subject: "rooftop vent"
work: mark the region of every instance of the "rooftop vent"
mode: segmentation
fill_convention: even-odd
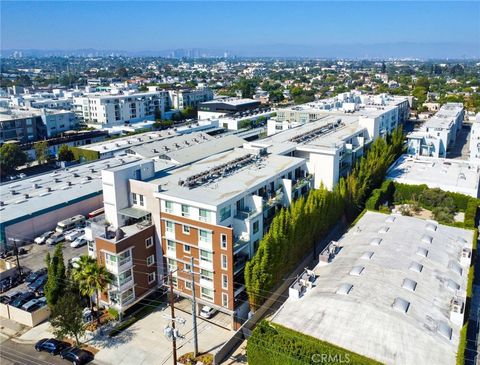
[[[392,305],[392,308],[398,311],[406,314],[410,306],[410,302],[402,298],[398,297],[396,297]]]
[[[421,241],[423,243],[427,244],[431,244],[433,240],[433,237],[425,234],[425,235],[422,236]]]
[[[428,250],[422,247],[419,247],[417,250],[416,254],[423,257],[427,257],[428,255]]]
[[[464,246],[465,245],[467,244],[467,240],[465,240],[465,239],[461,237],[457,237],[456,240],[456,242]]]
[[[380,234],[385,234],[387,231],[388,233],[389,227],[383,226],[383,228],[382,226],[378,232]]]
[[[359,276],[363,273],[364,269],[364,266],[360,266],[360,265],[358,266],[354,266],[350,272],[349,273],[350,275],[355,276]]]
[[[445,283],[446,287],[454,291],[458,290],[460,289],[460,285],[453,280],[451,279],[449,279],[445,281]]]
[[[436,231],[438,227],[436,227],[438,226],[434,223],[431,222],[426,224],[426,230],[432,231]]]
[[[338,294],[344,295],[348,295],[352,289],[353,287],[353,285],[348,283],[344,283],[340,285],[336,292]]]
[[[416,272],[421,273],[423,269],[423,265],[415,261],[411,263],[409,267],[410,270]]]
[[[28,193],[25,193],[24,196],[25,199],[29,199],[30,197]]]
[[[115,233],[115,241],[118,241],[124,238],[125,236],[125,235],[124,231],[119,228],[118,228]]]
[[[379,246],[382,241],[382,239],[380,238],[375,238],[370,241],[370,245],[377,246]]]
[[[395,221],[396,217],[392,216],[390,216],[386,218],[385,221],[387,223],[393,223]]]
[[[443,321],[439,321],[438,324],[437,329],[437,333],[448,340],[451,340],[452,334],[452,329],[447,323]]]
[[[417,282],[408,278],[406,278],[403,280],[402,287],[403,288],[413,292],[414,291],[415,291],[417,284]]]
[[[462,268],[459,263],[455,262],[456,261],[451,260],[448,265],[448,268],[459,275],[462,276],[463,271]]]
[[[33,189],[37,189],[39,186],[37,183],[33,183],[32,186]]]
[[[367,251],[363,253],[361,257],[362,259],[371,260],[374,253],[375,252],[369,251]]]

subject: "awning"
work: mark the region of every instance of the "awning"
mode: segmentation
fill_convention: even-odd
[[[119,211],[120,214],[124,216],[130,217],[136,219],[138,219],[150,214],[150,212],[142,210],[137,208],[132,207],[128,207],[120,210]]]

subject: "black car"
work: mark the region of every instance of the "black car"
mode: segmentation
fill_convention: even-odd
[[[60,352],[69,347],[69,344],[52,338],[51,339],[45,338],[36,343],[35,346],[35,350],[40,352],[42,351],[47,352],[53,355],[58,355]]]
[[[35,298],[35,293],[31,292],[26,292],[22,293],[16,298],[9,303],[9,305],[14,307],[19,308],[24,304],[31,300]]]
[[[46,268],[42,268],[42,269],[32,272],[26,277],[25,281],[28,283],[32,283],[36,281],[39,278],[47,273],[47,269]]]
[[[8,277],[1,280],[0,281],[0,293],[3,293],[9,290],[13,287],[13,281],[11,277]]]
[[[69,347],[61,352],[60,354],[61,358],[70,361],[75,365],[82,365],[87,363],[93,360],[94,356],[91,352],[74,347]]]
[[[28,285],[27,287],[34,292],[43,292],[43,288],[48,278],[48,277],[46,274],[39,277],[33,282],[29,284]]]

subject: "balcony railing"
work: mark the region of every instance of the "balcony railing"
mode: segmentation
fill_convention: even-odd
[[[284,195],[283,191],[277,191],[277,194],[274,196],[265,201],[264,206],[264,210],[267,210],[278,205],[280,205],[283,199]]]
[[[300,189],[309,184],[310,184],[313,175],[309,174],[304,178],[299,180],[293,185],[292,190],[293,191]]]
[[[236,241],[234,242],[233,249],[234,253],[239,251],[245,247],[250,243],[250,240],[248,238],[242,237],[238,237]]]
[[[252,219],[252,218],[260,213],[261,213],[261,211],[255,210],[248,210],[244,209],[244,210],[237,211],[237,213],[234,218],[237,219],[241,220]]]

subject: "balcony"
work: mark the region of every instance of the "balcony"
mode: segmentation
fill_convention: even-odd
[[[236,239],[233,246],[233,252],[236,253],[247,247],[250,243],[250,242],[249,238],[245,237],[236,237]]]
[[[292,187],[292,192],[294,192],[298,190],[300,190],[306,186],[309,186],[313,177],[313,175],[312,174],[308,174],[306,177],[298,180],[297,181]]]
[[[239,253],[235,255],[234,256],[234,275],[238,274],[239,272],[243,270],[246,264],[248,257],[248,255],[244,253]]]
[[[250,210],[249,208],[245,208],[241,210],[238,210],[236,215],[233,217],[236,219],[243,220],[252,219],[256,216],[262,212],[258,210]]]
[[[276,190],[275,195],[270,197],[270,198],[264,200],[264,211],[265,211],[282,204],[282,199],[283,201],[284,194],[281,188]]]

